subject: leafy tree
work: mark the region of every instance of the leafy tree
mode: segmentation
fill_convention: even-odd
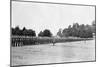
[[[36,35],[35,31],[34,31],[30,29],[29,30],[25,29],[24,31],[23,29],[23,35],[26,36],[36,36]]]
[[[74,30],[75,29],[79,28],[79,24],[78,23],[74,23],[73,26]]]
[[[96,33],[96,24],[94,20],[92,23],[92,32],[95,33]]]
[[[40,33],[37,35],[43,37],[43,32],[41,30]]]
[[[34,32],[32,29],[29,29],[28,32],[28,36],[36,36],[35,30]]]
[[[14,32],[16,33],[13,35],[21,35],[22,33],[22,32],[19,27],[18,25],[17,28],[16,26]]]
[[[64,34],[62,35],[66,37],[70,36],[69,33],[69,29],[65,28],[62,33]]]
[[[53,34],[49,31],[51,30],[45,29],[43,32],[43,36],[47,37],[51,37],[52,35]]]
[[[14,28],[11,28],[11,34],[14,35],[16,34],[14,33],[16,33]]]
[[[62,29],[59,29],[59,31],[57,33],[58,36],[63,37]]]
[[[62,33],[65,37],[71,36],[75,37],[88,38],[93,37],[93,34],[92,36],[93,32],[93,28],[92,30],[93,27],[90,25],[85,25],[83,24],[79,25],[78,23],[74,23],[73,26],[69,25],[68,28],[65,28]]]
[[[25,36],[36,36],[35,30],[34,32],[32,29],[29,29],[29,30],[24,27],[22,30],[19,28],[19,26],[18,26],[14,28],[12,28],[12,35],[16,35]]]
[[[92,26],[96,26],[96,24],[94,20],[92,23]]]
[[[25,26],[24,28],[23,26],[23,31],[26,30]]]

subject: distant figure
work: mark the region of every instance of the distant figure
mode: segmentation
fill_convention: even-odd
[[[84,39],[85,43],[86,45],[86,39]]]
[[[53,38],[53,46],[55,46],[56,40],[55,42],[55,38]]]

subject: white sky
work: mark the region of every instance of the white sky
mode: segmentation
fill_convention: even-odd
[[[72,25],[73,23],[78,22],[80,24],[91,24],[94,19],[95,21],[95,8],[91,6],[82,6],[68,5],[52,4],[41,3],[37,3],[21,2],[14,2],[16,1],[12,2],[12,27],[14,27],[18,26],[22,29],[24,27],[26,27],[28,29],[32,29],[36,31],[36,35],[37,34],[42,30],[43,31],[44,29],[48,29],[54,34],[52,35],[56,35],[57,31],[58,33],[59,28],[62,28],[63,29],[68,27],[68,25]]]

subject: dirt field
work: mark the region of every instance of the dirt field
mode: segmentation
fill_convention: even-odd
[[[16,47],[12,47],[11,50],[12,50],[11,53],[11,63],[12,67],[14,65],[24,65],[37,64],[41,64],[54,63],[67,62],[71,62],[86,61],[94,61],[95,59],[95,40],[88,40],[90,41],[85,41],[87,42],[83,41],[72,42],[60,43],[56,43],[54,47],[53,44],[47,44],[28,46]]]

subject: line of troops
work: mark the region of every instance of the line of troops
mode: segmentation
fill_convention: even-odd
[[[28,45],[35,44],[39,44],[39,43],[36,37],[32,37],[20,36],[15,36],[11,37],[11,46],[17,47],[18,46]],[[53,44],[54,46],[55,44],[55,40],[54,38],[52,42]]]

